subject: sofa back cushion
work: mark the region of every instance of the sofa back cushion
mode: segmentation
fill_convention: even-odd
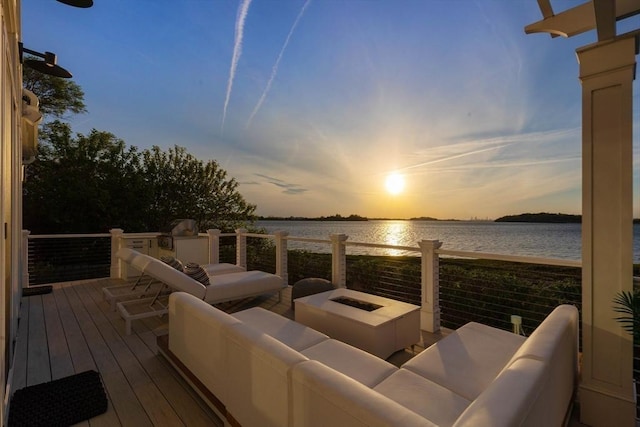
[[[578,311],[576,307],[569,305],[562,305],[555,308],[553,312],[542,322],[514,355],[509,365],[523,359],[529,359],[541,361],[547,371],[548,383],[545,387],[545,393],[541,395],[536,403],[538,408],[535,412],[548,417],[548,425],[562,423],[570,406],[577,383],[578,373]]]
[[[547,378],[545,363],[540,360],[526,359],[520,359],[513,363],[498,376],[477,399],[472,402],[453,425],[455,427],[473,427],[482,426],[501,427],[524,426],[541,426],[562,425],[562,420],[558,423],[542,422],[544,414],[534,413],[533,409],[539,395],[548,391],[542,390],[545,385]]]
[[[228,388],[226,370],[220,368],[226,366],[226,336],[222,331],[222,326],[240,322],[234,317],[189,294],[182,292],[174,292],[169,297],[169,350],[219,399],[224,401],[226,397],[226,392]]]
[[[231,381],[227,395],[226,408],[235,419],[243,426],[279,427],[288,425],[291,416],[290,369],[297,364],[309,359],[276,339],[241,322],[224,328],[228,338],[227,353],[227,362],[222,369],[226,370]]]

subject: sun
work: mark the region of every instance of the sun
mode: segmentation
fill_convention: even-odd
[[[392,173],[387,176],[385,183],[385,187],[388,193],[395,195],[400,194],[404,189],[405,183],[404,176],[398,173]]]

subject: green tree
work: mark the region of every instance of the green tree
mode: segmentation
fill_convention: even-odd
[[[67,113],[72,113],[77,114],[86,112],[86,107],[84,103],[84,93],[80,86],[71,80],[44,74],[25,66],[23,69],[23,83],[24,87],[32,92],[39,98],[40,104],[40,112],[45,116],[49,116],[60,119],[65,118]]]
[[[124,142],[110,133],[93,130],[87,135],[72,136],[70,125],[56,120],[48,124],[41,133],[41,142],[35,162],[27,168],[23,194],[24,214],[24,226],[35,233],[104,232],[114,227],[121,227],[131,231],[143,231],[145,226],[144,215],[138,211],[149,203],[145,198],[144,179],[141,175],[140,155],[134,147],[126,149]]]
[[[210,228],[218,228],[224,231],[231,231],[256,220],[254,213],[257,206],[248,203],[238,191],[238,182],[233,178],[229,178],[226,171],[222,169],[215,160],[204,162],[189,154],[184,147],[175,146],[166,152],[154,145],[151,149],[143,151],[143,165],[146,182],[152,196],[148,211],[150,229],[156,230],[175,218],[192,218],[196,220],[201,231]]]

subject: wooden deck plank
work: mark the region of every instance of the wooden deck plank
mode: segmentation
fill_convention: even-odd
[[[52,296],[53,295],[64,332],[71,361],[74,368],[74,373],[80,373],[89,370],[98,370],[81,330],[76,318],[72,311],[61,284],[56,284],[53,288]],[[121,425],[112,403],[110,403],[106,412],[87,421],[76,424],[76,427],[83,427],[87,426],[98,427],[107,427]]]
[[[13,391],[26,387],[27,379],[28,330],[29,300],[28,297],[21,298],[21,302],[18,327],[17,331],[14,357],[12,385]]]
[[[42,299],[41,295],[29,296],[29,329],[28,350],[27,373],[27,386],[38,384],[45,382],[51,381],[51,372],[49,362],[49,356],[44,318]]]
[[[51,379],[56,380],[71,375],[75,373],[66,338],[53,292],[42,296],[43,309],[46,328],[47,341],[49,350],[49,358],[51,370]]]
[[[112,325],[89,294],[89,289],[85,286],[78,286],[75,290],[102,336],[105,343],[113,354],[135,394],[145,410],[153,425],[162,426],[174,426],[183,424],[180,419],[143,367],[140,362],[126,344],[121,336]]]
[[[137,322],[134,326],[134,334],[128,335],[122,335],[122,339],[137,358],[142,366],[176,412],[184,424],[188,426],[206,426],[217,425],[222,426],[223,424],[207,406],[204,402],[198,402],[199,398],[184,381],[178,381],[179,376],[172,374],[169,367],[156,353],[156,335],[141,322]],[[102,311],[104,315],[111,323],[115,329],[122,330],[123,322],[118,313],[110,310],[108,304],[100,304],[101,298],[101,291],[94,286],[85,288],[87,292]],[[148,336],[147,341],[143,340],[141,336]],[[148,346],[148,342],[153,342],[153,347]]]
[[[65,293],[74,312],[101,375],[112,404],[122,425],[142,426],[147,425],[152,425],[144,409],[128,382],[120,367],[82,303],[75,290],[76,285],[64,286]]]

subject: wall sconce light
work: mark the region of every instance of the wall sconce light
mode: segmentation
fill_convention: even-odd
[[[55,53],[48,52],[42,53],[25,48],[20,41],[19,46],[20,62],[23,63],[33,69],[42,73],[58,77],[66,78],[70,78],[73,76],[70,72],[56,64],[57,60]],[[27,53],[44,59],[44,61],[29,59],[23,60],[23,53]]]
[[[82,8],[88,8],[92,6],[93,6],[93,0],[58,0],[59,2],[72,6]]]

